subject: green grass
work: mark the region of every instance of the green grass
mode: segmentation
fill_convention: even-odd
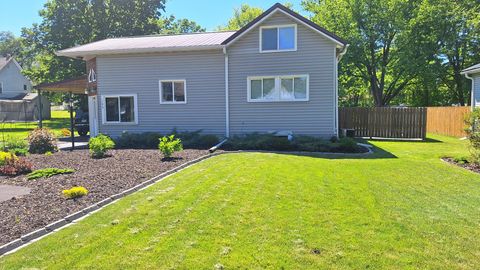
[[[3,140],[7,141],[10,139],[26,139],[29,132],[38,127],[38,122],[18,122],[14,123],[0,123],[0,144]],[[43,120],[43,126],[52,130],[57,137],[61,137],[61,128],[69,128],[70,124],[69,113],[68,111],[51,111],[51,120]]]
[[[143,191],[133,194],[73,225],[0,259],[0,269],[38,268],[47,269],[209,269],[222,265],[228,269],[479,269],[480,263],[480,176],[441,161],[440,156],[467,155],[467,142],[447,137],[433,136],[430,142],[371,142],[381,149],[374,155],[367,158],[329,157],[306,157],[282,154],[248,153],[221,155],[192,166]]]

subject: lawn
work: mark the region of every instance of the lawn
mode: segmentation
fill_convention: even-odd
[[[371,142],[378,148],[376,154],[365,158],[308,157],[282,154],[250,153],[220,155],[190,167],[145,190],[133,194],[71,226],[0,259],[0,269],[36,268],[45,269],[223,269],[327,269],[479,269],[480,263],[480,175],[456,167],[440,160],[441,156],[467,154],[467,142],[447,137],[434,136],[427,142]]]
[[[5,140],[6,142],[10,139],[23,139],[27,138],[29,132],[34,129],[38,127],[38,122],[17,122],[13,123],[7,122],[9,123],[0,123],[0,143]],[[61,136],[61,128],[69,128],[70,124],[69,113],[68,111],[51,111],[51,120],[43,120],[43,126],[52,130],[56,136]]]

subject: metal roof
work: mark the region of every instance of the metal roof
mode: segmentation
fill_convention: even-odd
[[[196,50],[222,48],[222,42],[235,33],[235,31],[228,31],[224,32],[211,32],[187,34],[173,35],[137,36],[137,37],[111,38],[83,45],[59,51],[57,55],[61,56],[76,57],[80,57],[88,55],[129,53],[148,52],[169,51]]]
[[[464,74],[468,74],[480,72],[480,64],[475,64],[477,65],[474,65],[463,70],[462,73]]]

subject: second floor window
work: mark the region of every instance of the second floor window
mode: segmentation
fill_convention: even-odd
[[[296,25],[285,25],[287,26],[262,27],[260,33],[261,37],[261,52],[266,52],[289,51],[296,51]]]

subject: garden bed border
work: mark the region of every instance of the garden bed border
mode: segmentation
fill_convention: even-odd
[[[164,180],[169,176],[184,169],[209,158],[225,154],[238,153],[263,153],[286,154],[292,154],[305,156],[326,155],[359,156],[373,154],[372,146],[370,145],[362,144],[368,151],[364,153],[345,153],[323,152],[288,151],[272,151],[250,150],[226,151],[207,154],[196,159],[192,160],[160,174],[133,187],[111,196],[85,208],[69,215],[59,220],[49,224],[42,228],[24,235],[0,247],[0,258],[6,255],[13,253],[22,248],[41,239],[42,238],[54,232],[58,231],[71,225],[115,202],[124,197],[133,193],[144,189]]]

